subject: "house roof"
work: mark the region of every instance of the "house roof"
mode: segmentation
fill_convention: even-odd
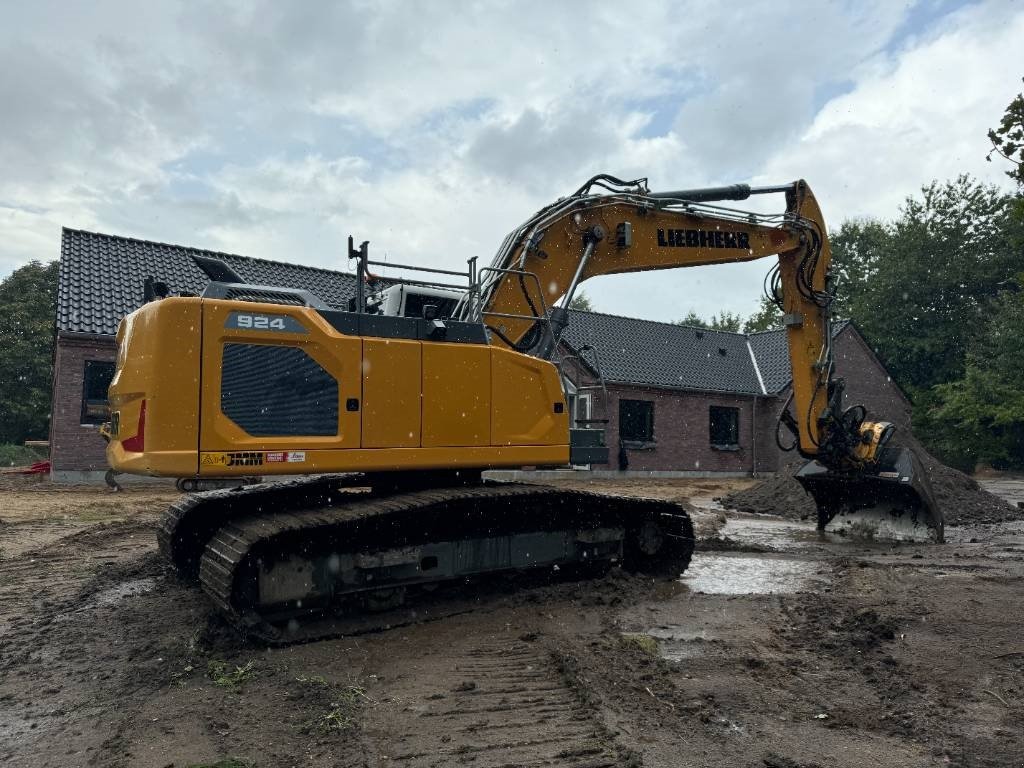
[[[347,273],[149,241],[64,228],[62,234],[56,321],[58,332],[106,335],[114,335],[121,318],[143,304],[143,283],[150,276],[167,283],[172,292],[201,293],[210,280],[192,261],[191,256],[198,255],[222,259],[248,283],[307,289],[331,306],[344,307],[355,293],[355,277]]]
[[[571,309],[569,326],[563,336],[564,341],[577,352],[587,343],[596,351],[580,355],[608,381],[674,389],[683,389],[753,395],[778,393],[788,386],[792,379],[785,330],[781,329],[749,334],[729,332]],[[833,335],[840,333],[848,324],[845,320],[834,323]]]
[[[747,344],[746,335],[592,312],[570,311],[570,322],[563,338],[576,351],[587,343],[594,348],[601,374],[607,381],[632,383],[659,387],[749,394],[762,393]],[[596,362],[592,352],[583,356],[589,362]]]
[[[222,259],[248,283],[306,289],[333,307],[345,307],[356,292],[356,278],[349,273],[67,228],[63,229],[56,318],[58,332],[114,336],[120,319],[143,304],[143,283],[150,276],[167,283],[172,292],[201,293],[209,281],[190,256],[197,255]],[[663,388],[755,395],[778,393],[789,385],[791,377],[785,333],[782,329],[748,335],[570,309],[570,323],[562,339],[575,351],[588,344],[595,348],[602,375],[608,381]],[[834,324],[835,334],[846,328],[847,320]],[[594,363],[593,351],[582,356],[589,363]]]

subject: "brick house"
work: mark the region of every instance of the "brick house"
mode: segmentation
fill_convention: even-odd
[[[648,472],[745,474],[776,471],[780,455],[774,439],[774,424],[788,393],[790,379],[785,337],[782,331],[745,335],[574,310],[559,353],[568,383],[571,413],[581,420],[607,415],[606,442],[611,448],[611,464],[593,469],[619,469],[620,447],[628,460],[628,469]],[[248,283],[307,289],[331,306],[345,307],[355,292],[355,278],[347,273],[64,228],[62,235],[56,323],[57,330],[50,443],[53,480],[60,482],[100,481],[107,467],[98,426],[107,419],[106,390],[113,373],[116,351],[114,338],[120,318],[142,305],[144,280],[151,276],[167,283],[172,292],[201,293],[209,280],[190,259],[195,254],[222,259]],[[837,367],[854,399],[899,424],[909,424],[909,404],[852,323],[837,324],[835,339]],[[597,369],[603,374],[604,387],[596,379]]]
[[[610,464],[595,469],[620,469],[624,464],[629,471],[745,475],[777,471],[784,455],[776,443],[776,423],[792,387],[785,331],[781,329],[749,334],[727,332],[591,312],[573,311],[561,348],[562,368],[570,382],[571,409],[578,419],[607,418],[606,438],[610,449]],[[837,375],[847,380],[846,404],[863,403],[871,413],[908,428],[911,405],[855,326],[847,320],[834,323],[833,333]],[[792,438],[782,435],[786,445]]]

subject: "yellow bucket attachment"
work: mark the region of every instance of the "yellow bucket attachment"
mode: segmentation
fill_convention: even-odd
[[[817,461],[811,461],[797,472],[796,478],[814,499],[817,507],[819,530],[833,531],[873,540],[944,542],[943,516],[936,503],[929,481],[917,456],[907,448],[888,447],[884,450],[881,460],[870,469],[841,471],[828,469]]]

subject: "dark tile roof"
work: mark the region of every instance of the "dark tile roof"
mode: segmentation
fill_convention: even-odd
[[[745,335],[591,312],[571,311],[569,326],[563,338],[575,350],[588,343],[596,349],[602,374],[607,381],[620,382],[670,388],[750,394],[761,393]]]
[[[763,332],[751,333],[747,337],[761,376],[766,394],[775,394],[789,386],[792,378],[785,329],[775,329]],[[838,320],[832,324],[833,339],[850,324],[850,320]]]
[[[62,236],[57,308],[57,330],[61,332],[113,335],[121,318],[142,304],[144,278],[152,276],[167,283],[172,292],[185,291],[199,294],[208,282],[207,276],[196,267],[190,256],[194,254],[222,259],[248,283],[306,289],[331,306],[345,307],[355,291],[355,278],[347,273],[123,237],[64,228]]]
[[[753,333],[748,336],[750,347],[756,360],[757,365],[763,384],[765,393],[778,393],[789,385],[792,378],[785,329],[776,329],[763,332]]]
[[[777,394],[789,385],[791,376],[785,331],[781,329],[748,335],[583,311],[571,310],[570,324],[562,339],[576,351],[587,343],[595,348],[603,377],[608,381],[668,388],[743,394]],[[849,321],[838,321],[833,328],[834,335],[843,330]],[[582,356],[590,363],[594,362],[593,352]]]

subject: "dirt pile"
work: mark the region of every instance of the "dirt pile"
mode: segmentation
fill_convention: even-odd
[[[975,480],[961,472],[943,464],[925,450],[914,437],[904,434],[899,441],[900,445],[911,449],[916,453],[927,473],[935,497],[947,525],[991,524],[1024,518],[1024,512],[982,489]],[[720,499],[724,506],[748,513],[777,515],[794,519],[815,519],[816,509],[813,500],[792,476],[805,462],[798,458],[789,462],[774,476],[750,488],[733,493]]]

